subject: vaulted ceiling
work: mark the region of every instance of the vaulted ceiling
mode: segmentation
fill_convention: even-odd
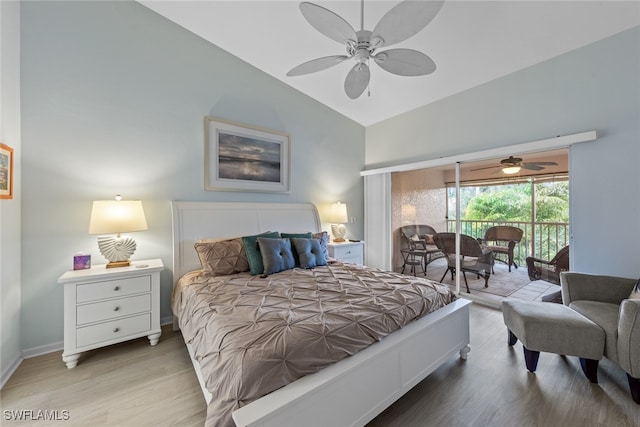
[[[343,88],[344,80],[353,63],[349,61],[320,72],[296,77],[287,77],[286,73],[296,65],[318,57],[345,54],[345,47],[317,32],[302,16],[297,1],[241,0],[227,1],[205,0],[138,0],[142,4],[245,61],[359,123],[366,126],[403,113],[589,44],[640,24],[640,1],[576,1],[509,0],[497,1],[471,0],[447,0],[435,19],[417,35],[395,46],[423,51],[435,61],[437,68],[433,74],[416,77],[401,77],[389,73],[371,64],[370,96],[366,92],[356,100],[348,99]],[[345,19],[358,31],[360,24],[360,0],[343,1],[320,1],[314,2],[333,11]],[[364,27],[371,30],[384,14],[399,2],[395,1],[366,0],[364,4]]]

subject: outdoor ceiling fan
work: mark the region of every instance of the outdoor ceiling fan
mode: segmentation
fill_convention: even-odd
[[[325,8],[309,2],[303,2],[298,6],[306,20],[317,30],[324,35],[346,46],[347,55],[334,55],[310,60],[295,67],[288,72],[286,76],[297,76],[321,71],[353,58],[356,63],[349,72],[344,83],[345,93],[352,99],[358,98],[369,85],[370,78],[369,59],[388,72],[402,76],[418,76],[433,73],[436,68],[434,61],[424,53],[411,49],[399,48],[376,52],[383,47],[387,47],[405,40],[420,32],[437,15],[445,1],[417,1],[405,0],[395,6],[383,16],[372,31],[364,30],[364,0],[361,0],[361,30],[356,32],[349,23],[333,12]]]
[[[503,173],[508,174],[513,174],[517,173],[522,169],[537,171],[543,170],[544,166],[548,166],[557,165],[557,163],[552,161],[532,162],[523,162],[523,159],[518,157],[511,156],[507,158],[500,161],[500,165],[496,165],[492,166],[479,168],[475,169],[471,169],[470,171],[476,171],[497,168],[501,168]]]

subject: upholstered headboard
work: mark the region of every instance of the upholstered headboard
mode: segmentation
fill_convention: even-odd
[[[317,232],[321,231],[320,219],[315,205],[308,203],[239,203],[217,202],[193,202],[173,201],[172,206],[173,246],[173,272],[174,282],[178,280],[183,274],[200,268],[200,263],[193,244],[201,239],[220,238],[231,238],[268,231],[275,231],[291,233]]]

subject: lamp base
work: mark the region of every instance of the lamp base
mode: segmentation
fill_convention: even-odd
[[[106,266],[106,268],[117,268],[130,266],[130,261],[128,260],[126,261],[117,261],[109,262]]]
[[[98,245],[101,253],[109,262],[106,268],[112,268],[125,267],[130,265],[130,258],[136,250],[136,241],[129,237],[121,237],[99,236],[98,239]]]
[[[334,242],[343,242],[345,241],[344,237],[346,233],[346,227],[342,224],[332,224],[331,227]]]

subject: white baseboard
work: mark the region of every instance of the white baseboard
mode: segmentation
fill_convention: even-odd
[[[22,353],[22,358],[26,359],[39,356],[53,352],[57,351],[61,351],[64,349],[64,345],[63,341],[56,342],[23,350]]]
[[[20,365],[23,360],[23,356],[22,358],[19,354],[13,361],[5,370],[5,371],[1,373],[0,378],[0,389],[2,389],[6,383],[11,377],[15,372]]]
[[[61,351],[64,347],[62,341],[60,341],[45,345],[23,350],[2,374],[0,380],[0,388],[4,387],[5,383],[10,379],[20,365],[23,360],[57,351]]]
[[[62,341],[52,343],[27,349],[23,350],[19,356],[0,374],[0,390],[15,372],[25,358],[26,359],[58,351],[62,351],[64,348],[64,342]],[[161,318],[161,325],[173,324],[173,316],[169,316]]]

